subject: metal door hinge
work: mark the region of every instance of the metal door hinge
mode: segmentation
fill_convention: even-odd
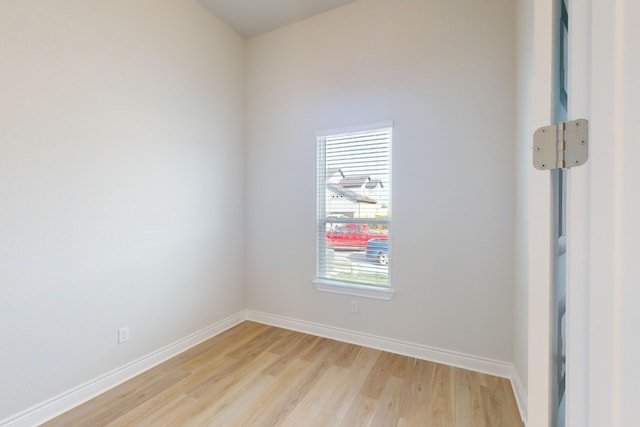
[[[564,168],[569,168],[582,165],[588,160],[588,122],[585,118],[568,122],[563,122],[553,125],[542,127],[535,131],[533,139],[533,164],[536,169],[543,170],[548,170]]]

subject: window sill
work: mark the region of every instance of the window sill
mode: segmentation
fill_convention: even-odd
[[[313,280],[313,282],[317,291],[362,297],[383,300],[391,300],[395,292],[389,288],[383,288],[375,286],[348,283],[321,279]]]

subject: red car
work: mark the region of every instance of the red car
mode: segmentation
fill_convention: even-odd
[[[366,248],[368,241],[373,238],[387,239],[388,235],[380,233],[370,233],[369,228],[367,224],[341,224],[331,229],[326,233],[327,247],[332,248]]]

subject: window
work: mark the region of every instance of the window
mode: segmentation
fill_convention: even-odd
[[[390,123],[355,131],[324,133],[317,136],[317,203],[318,207],[317,228],[317,271],[316,286],[321,290],[387,299],[391,296],[389,268],[390,264],[391,186],[391,151],[392,129]]]

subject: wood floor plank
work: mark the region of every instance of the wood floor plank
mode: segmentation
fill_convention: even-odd
[[[352,366],[340,380],[334,384],[320,384],[327,389],[328,397],[319,401],[318,407],[321,409],[316,413],[313,424],[316,425],[338,425],[345,416],[351,404],[356,398],[367,377],[367,373],[371,370],[380,356],[381,352],[373,349],[362,348]]]
[[[289,407],[296,404],[299,399],[300,394],[299,389],[304,389],[314,382],[308,377],[313,376],[313,379],[325,372],[315,371],[309,373],[310,363],[297,358],[287,369],[286,369],[262,395],[260,399],[247,407],[246,413],[238,421],[238,425],[255,426],[262,426],[277,425],[277,422],[290,411]]]
[[[248,342],[254,339],[269,328],[267,325],[251,322],[244,322],[216,336],[216,340],[208,340],[173,358],[154,369],[163,370],[173,369],[176,367],[180,367],[189,371],[200,368],[203,362],[208,363],[215,357],[221,357],[234,350],[243,346]]]
[[[301,398],[297,405],[293,407],[281,424],[283,426],[296,427],[302,425],[314,426],[331,425],[326,423],[323,416],[322,411],[327,405],[327,403],[331,398],[337,385],[347,376],[349,370],[333,365],[327,367],[324,373],[319,380],[314,383]]]
[[[258,405],[253,402],[257,402],[265,396],[265,391],[272,386],[276,378],[262,373],[257,369],[253,374],[244,378],[238,382],[230,385],[225,392],[207,396],[199,401],[195,406],[193,411],[181,420],[184,425],[194,425],[201,426],[216,425],[221,425],[227,422],[238,425],[237,422],[251,407]]]
[[[108,396],[100,396],[94,399],[99,404],[95,405],[84,404],[72,412],[69,421],[55,419],[44,425],[48,427],[60,426],[65,427],[71,425],[81,427],[103,426],[129,412],[137,409],[141,405],[161,392],[166,388],[185,378],[189,374],[178,370],[172,370],[152,378],[135,378],[123,384],[117,393],[113,393]]]
[[[264,372],[270,375],[277,376],[285,370],[289,363],[295,359],[299,359],[304,355],[311,345],[313,345],[315,340],[311,340],[311,336],[299,333],[294,333],[290,336],[280,341],[281,342],[268,350],[271,352],[280,355],[280,357],[264,369]]]
[[[169,360],[45,424],[46,427],[201,426],[227,426],[232,427],[261,426],[322,427],[345,426],[390,427],[523,427],[509,380],[498,378],[417,359],[251,322],[243,323]]]
[[[418,425],[418,421],[428,419],[429,415],[429,404],[432,394],[432,383],[434,376],[434,372],[437,365],[431,362],[416,359],[411,370],[412,374],[407,386],[407,396],[402,402],[400,412],[405,424],[414,425]]]
[[[375,412],[371,422],[371,426],[394,426],[399,422],[400,416],[400,411],[401,397],[406,386],[406,380],[399,378],[395,376],[391,376],[387,381],[380,398],[377,403]]]
[[[261,403],[259,407],[260,415],[250,418],[251,423],[244,425],[257,425],[272,426],[284,424],[284,421],[290,417],[292,412],[298,405],[301,399],[311,392],[314,384],[326,383],[328,378],[332,382],[345,375],[347,370],[333,365],[328,366],[316,364],[311,375],[305,375],[301,376],[302,381],[294,381],[283,378],[279,378],[278,385],[281,390],[281,396],[277,397],[275,405]],[[303,425],[309,422],[313,417],[313,411],[306,411],[301,414],[303,418],[299,419],[297,425]],[[328,396],[320,394],[316,396],[318,402],[323,402]],[[310,363],[305,361],[299,360],[298,363]],[[269,401],[274,399],[266,396]],[[322,390],[326,392],[326,387]]]
[[[252,383],[261,373],[261,367],[274,361],[278,357],[271,353],[265,352],[249,360],[235,360],[232,366],[234,370],[226,369],[221,371],[207,381],[200,384],[193,390],[185,390],[184,393],[199,400],[185,421],[195,425],[205,425],[202,420],[215,419],[215,414],[221,409],[222,405],[229,405],[228,398],[240,395],[248,388],[253,386]]]
[[[395,360],[397,356],[387,352],[381,354],[373,368],[369,373],[361,391],[361,395],[374,399],[379,399],[382,393],[388,379],[394,369]]]
[[[370,398],[363,395],[358,395],[349,409],[349,410],[339,425],[341,427],[368,427],[371,425],[371,421],[375,413],[378,403],[376,399]]]
[[[192,409],[197,402],[194,398],[190,396],[182,395],[169,402],[165,405],[158,408],[147,416],[129,421],[119,422],[114,423],[115,426],[122,427],[166,427],[179,425],[183,425],[183,421],[187,415],[191,413]]]
[[[459,370],[456,374],[456,394],[455,411],[456,427],[464,427],[463,423],[467,422],[472,422],[474,426],[481,427],[492,427],[487,425],[484,413],[485,410],[480,387],[482,380],[481,375],[467,370]]]
[[[302,385],[290,393],[290,397],[286,404],[287,408],[286,413],[281,414],[283,425],[287,425],[293,420],[292,426],[299,426],[301,422],[308,423],[311,416],[318,411],[317,403],[323,401],[317,394],[325,391],[326,383],[328,374],[335,361],[340,358],[339,346],[342,344],[335,341],[322,338],[318,338],[312,342],[308,350],[301,352],[297,358],[308,363],[310,368]],[[309,405],[310,398],[312,403]]]
[[[432,391],[431,397],[429,401],[429,415],[426,425],[430,427],[442,427],[455,426],[455,369],[451,367],[443,365],[436,365],[433,374],[433,378],[431,383]]]
[[[338,366],[349,369],[351,368],[362,346],[357,346],[352,344],[346,343],[342,343],[339,349],[336,353],[336,357],[333,363]]]

